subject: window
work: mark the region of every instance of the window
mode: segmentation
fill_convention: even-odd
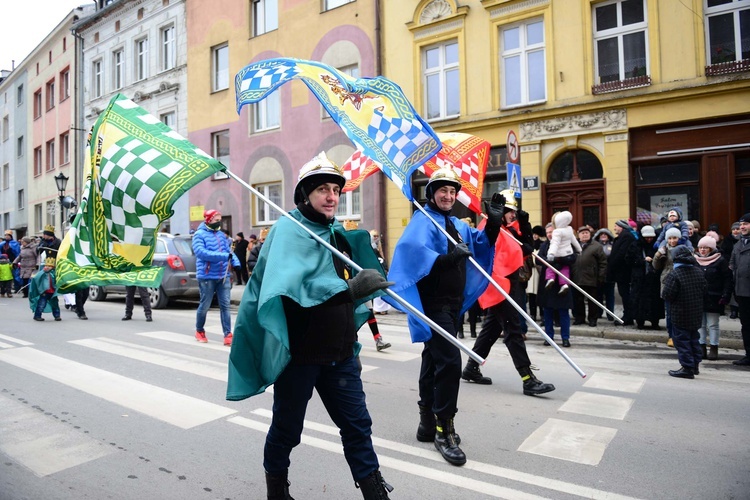
[[[176,47],[175,34],[175,28],[173,25],[161,29],[160,35],[161,45],[161,70],[164,71],[172,69],[175,67],[175,51]]]
[[[271,224],[278,220],[282,215],[274,209],[260,198],[255,195],[255,204],[256,224],[260,225],[265,224]],[[282,206],[282,185],[280,182],[274,183],[252,186],[258,191],[267,198],[278,206]]]
[[[2,176],[2,189],[4,190],[9,188],[9,174],[10,170],[9,163],[8,165],[7,163],[3,165]]]
[[[46,143],[46,170],[49,171],[55,169],[55,141],[51,140]]]
[[[34,93],[34,117],[35,119],[41,117],[42,107],[42,100],[41,89]]]
[[[34,175],[37,176],[41,175],[42,171],[42,152],[41,147],[34,148]]]
[[[646,36],[647,29],[645,4],[644,0],[619,0],[611,3],[597,5],[594,10],[594,40],[597,84],[618,81],[648,75]]]
[[[64,132],[60,137],[60,165],[66,164],[70,162],[70,137],[69,132]]]
[[[280,92],[277,90],[263,100],[253,105],[253,124],[252,131],[259,132],[272,129],[279,128],[280,124]]]
[[[21,157],[23,157],[24,153],[24,137],[20,135],[17,139],[17,147],[16,156],[20,158]]]
[[[61,72],[60,77],[61,86],[60,93],[60,102],[70,97],[70,72],[67,68]]]
[[[278,0],[252,0],[252,16],[253,36],[257,36],[278,29]]]
[[[342,219],[346,219],[359,218],[361,213],[361,186],[353,190],[346,193],[341,193],[339,203],[336,214],[336,216]]]
[[[49,224],[54,226],[55,222],[56,206],[57,205],[55,201],[47,201],[46,204],[46,220],[45,225]]]
[[[229,130],[223,130],[212,134],[212,156],[228,168],[230,168],[230,141]],[[220,173],[220,176],[215,176],[215,178],[226,178],[226,174]]]
[[[427,120],[459,116],[460,112],[460,96],[458,44],[455,40],[443,44],[432,46],[424,49],[422,55],[423,85]]]
[[[737,62],[750,59],[750,0],[706,0],[705,18],[707,42],[707,60],[709,65]]]
[[[330,10],[354,1],[355,0],[324,0],[324,10]]]
[[[17,195],[17,209],[22,211],[25,207],[25,200],[24,189],[19,189]]]
[[[24,89],[23,85],[19,85],[17,88],[17,106],[19,106],[23,104],[24,100]]]
[[[9,123],[9,118],[10,117],[7,116],[3,117],[2,126],[2,138],[3,142],[8,140],[9,138],[9,132],[10,128]]]
[[[46,84],[46,94],[47,110],[54,108],[55,104],[55,83],[54,79]]]
[[[501,29],[501,44],[502,106],[507,107],[546,101],[545,56],[544,21],[532,21],[517,26]]]
[[[176,115],[174,111],[166,113],[160,115],[160,121],[169,127],[173,130],[175,129],[176,125]]]
[[[92,62],[92,89],[93,97],[96,98],[101,97],[103,92],[103,83],[102,64],[102,60]]]
[[[226,90],[229,86],[229,49],[228,44],[225,44],[212,48],[212,91]]]
[[[134,76],[136,81],[140,81],[146,79],[148,76],[148,39],[146,38],[135,41],[135,74]]]
[[[113,69],[112,80],[113,90],[121,89],[124,84],[123,78],[124,72],[124,53],[121,49],[117,51],[113,52],[113,60],[112,58]]]
[[[35,232],[40,233],[42,230],[43,225],[42,214],[42,205],[38,204],[34,206],[34,220]]]

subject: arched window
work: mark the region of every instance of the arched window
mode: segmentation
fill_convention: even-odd
[[[551,183],[588,180],[603,179],[603,171],[601,163],[595,155],[587,151],[581,149],[577,150],[566,151],[555,159],[549,169],[548,182]]]

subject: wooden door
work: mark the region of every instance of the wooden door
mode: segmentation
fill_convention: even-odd
[[[552,183],[542,184],[543,208],[543,225],[551,221],[552,216],[556,211],[569,210],[573,216],[572,226],[574,230],[583,225],[591,225],[595,230],[606,226],[607,221],[605,180]]]

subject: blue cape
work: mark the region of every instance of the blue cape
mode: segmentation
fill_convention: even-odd
[[[416,283],[429,274],[438,256],[447,253],[448,245],[447,237],[421,211],[415,213],[396,246],[388,276],[388,280],[396,283],[390,289],[399,295],[420,312],[424,311]],[[485,233],[471,227],[455,217],[450,218],[462,239],[469,247],[474,258],[489,275],[491,271],[493,249]],[[467,310],[487,288],[488,281],[473,264],[466,260],[466,282],[461,313]],[[430,339],[432,334],[429,326],[415,315],[410,313],[401,305],[387,295],[384,300],[398,309],[408,314],[408,321],[412,342],[424,342]],[[445,217],[427,205],[425,209],[441,227],[445,228]]]

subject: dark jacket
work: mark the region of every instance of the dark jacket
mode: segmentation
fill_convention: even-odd
[[[563,309],[572,309],[573,305],[572,293],[570,291],[562,295],[559,294],[560,286],[556,281],[548,290],[545,286],[545,272],[546,266],[539,264],[538,271],[539,279],[537,297],[537,305],[542,308]],[[546,261],[550,242],[546,240],[540,248],[537,256]]]
[[[690,250],[685,246],[680,245],[675,248],[673,256],[675,266],[673,270],[665,279],[662,290],[662,297],[669,303],[671,320],[672,324],[680,328],[691,330],[698,330],[702,325],[704,306],[707,299],[707,285],[703,273],[699,268]]]
[[[611,252],[608,259],[607,266],[607,281],[614,282],[629,282],[631,273],[632,264],[628,262],[627,258],[631,245],[635,244],[636,240],[630,230],[623,229],[620,233],[614,240]]]
[[[243,238],[239,239],[241,240],[235,242],[234,247],[234,253],[237,257],[240,262],[240,265],[244,267],[247,260],[247,250],[249,242]]]
[[[607,258],[604,252],[602,245],[592,240],[582,245],[582,251],[572,268],[574,282],[580,286],[586,286],[595,287],[601,285],[605,282],[607,270]]]
[[[705,312],[717,313],[724,314],[725,304],[728,304],[732,294],[733,286],[732,275],[729,269],[728,261],[719,253],[715,251],[706,258],[696,256],[699,267],[703,272],[707,283],[708,300],[705,306]],[[722,298],[724,299],[724,304],[719,303]]]
[[[735,296],[746,297],[750,297],[750,238],[741,238],[739,242],[734,245],[729,264],[732,273],[734,284],[734,290]]]
[[[728,262],[731,257],[732,252],[734,247],[739,240],[740,239],[735,239],[735,237],[730,233],[723,238],[720,244],[720,251],[727,261]]]
[[[247,260],[247,266],[250,271],[253,270],[257,262],[260,251],[263,245],[263,241],[259,240],[253,247],[250,251]]]
[[[639,325],[647,321],[654,323],[664,317],[664,304],[660,294],[661,284],[660,280],[661,270],[655,269],[652,263],[657,251],[643,237],[632,246],[628,258],[632,263],[630,295],[634,318]],[[647,257],[651,258],[652,262],[646,261]]]

